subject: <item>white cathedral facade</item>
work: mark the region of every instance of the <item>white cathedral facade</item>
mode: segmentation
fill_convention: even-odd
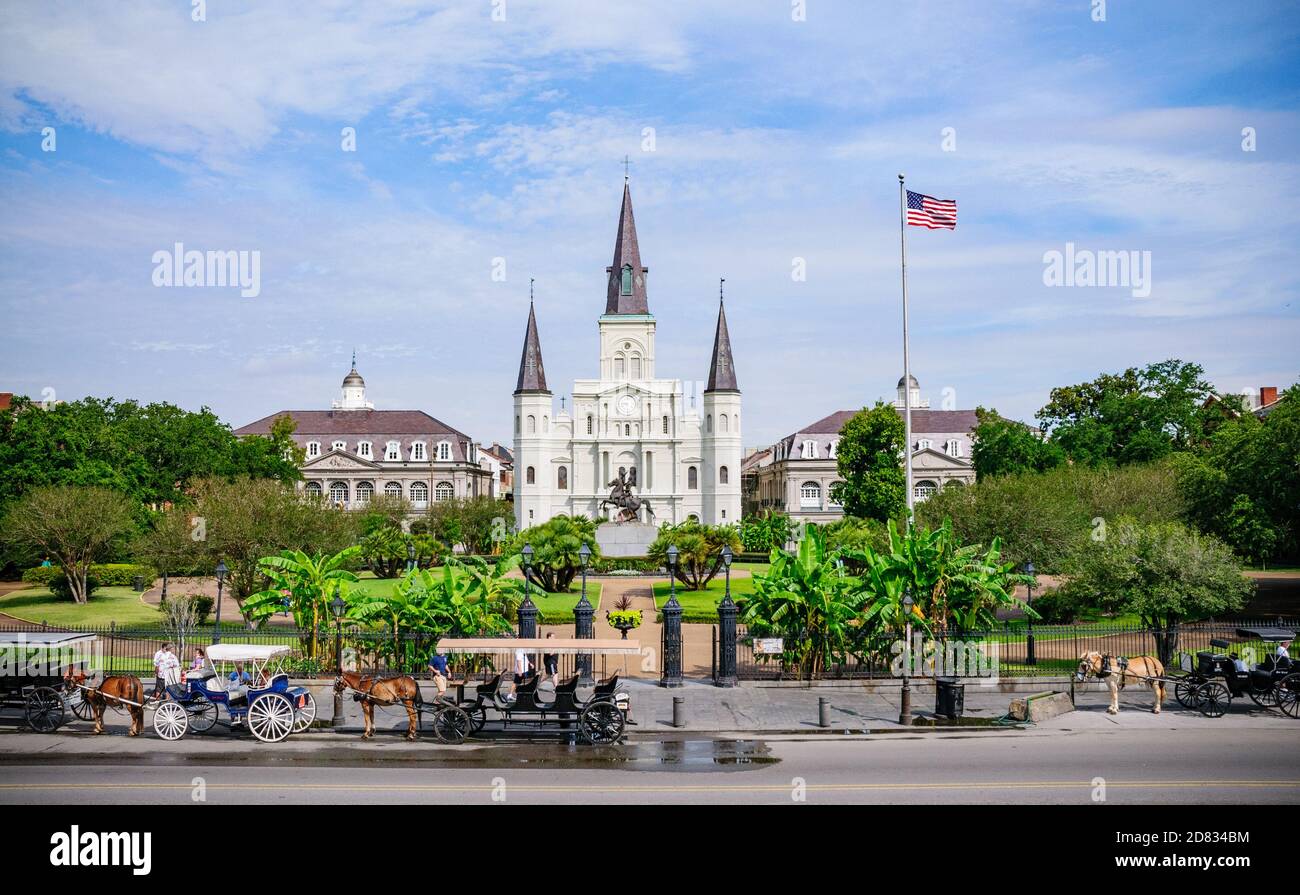
[[[514,400],[515,479],[513,492],[517,524],[523,529],[562,514],[610,520],[618,510],[601,504],[622,475],[645,506],[638,516],[643,523],[682,522],[692,518],[711,525],[739,522],[741,514],[741,402],[724,310],[720,302],[706,389],[698,398],[686,392],[681,379],[658,377],[655,362],[656,319],[649,311],[646,288],[647,269],[641,263],[629,189],[625,182],[613,263],[608,269],[606,312],[599,317],[599,377],[576,380],[572,390],[572,407],[555,410],[553,393],[547,387],[535,310],[530,309]]]

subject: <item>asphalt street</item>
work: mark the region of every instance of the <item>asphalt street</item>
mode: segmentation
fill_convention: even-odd
[[[900,803],[917,804],[1300,804],[1300,751],[1294,731],[1283,729],[1224,729],[1218,730],[1117,730],[894,733],[864,737],[836,736],[743,739],[705,735],[652,739],[603,749],[559,743],[503,743],[456,747],[426,747],[422,759],[405,761],[337,761],[325,756],[288,761],[265,749],[226,764],[153,762],[148,755],[101,756],[96,763],[24,763],[17,757],[0,764],[0,803],[151,804],[392,804],[591,803],[614,804]]]

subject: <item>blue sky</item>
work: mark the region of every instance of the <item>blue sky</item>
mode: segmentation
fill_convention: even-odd
[[[51,2],[0,7],[0,309],[5,319],[0,390],[73,399],[89,394],[210,406],[235,427],[280,409],[325,407],[334,398],[354,347],[377,407],[424,409],[484,441],[506,439],[531,277],[536,278],[542,348],[552,389],[597,372],[596,318],[603,307],[626,153],[658,338],[659,375],[705,379],[720,276],[727,277],[729,325],[747,411],[745,444],[763,445],[829,413],[890,395],[901,370],[897,182],[960,204],[957,231],[908,230],[913,369],[935,406],[949,388],[959,407],[988,406],[1028,420],[1055,386],[1174,356],[1201,363],[1222,390],[1288,385],[1300,378],[1300,276],[1297,272],[1300,3],[1107,2],[1105,21],[1093,21],[1091,0],[897,3],[808,0],[798,22],[789,0],[690,2],[239,3],[210,0],[199,22],[187,2],[140,2],[122,8]],[[261,252],[261,295],[243,299],[234,288],[155,288],[151,256],[179,241],[188,248]],[[1073,242],[1079,249],[1152,253],[1152,294],[1139,300],[1126,288],[1050,288],[1043,283],[1043,255]],[[341,151],[342,128],[356,128],[356,152]],[[42,151],[44,127],[55,128],[56,151]],[[1245,127],[1255,128],[1256,150],[1242,151]],[[493,258],[505,258],[505,281],[493,279]],[[794,259],[805,259],[806,280],[792,280]],[[943,149],[943,129],[955,129],[955,151]]]

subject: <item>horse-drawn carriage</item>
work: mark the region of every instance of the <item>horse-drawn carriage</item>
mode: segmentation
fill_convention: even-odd
[[[89,717],[79,688],[72,684],[72,674],[83,673],[89,663],[91,646],[98,640],[94,634],[35,632],[2,632],[0,636],[0,709],[20,710],[27,725],[37,732],[53,732],[65,723],[69,712],[83,718]]]
[[[1208,717],[1220,717],[1226,713],[1233,699],[1247,696],[1263,708],[1277,708],[1292,718],[1300,718],[1300,667],[1288,659],[1266,654],[1258,664],[1229,651],[1234,645],[1226,639],[1214,639],[1209,642],[1212,649],[1184,655],[1181,662],[1181,673],[1173,679],[1176,699],[1183,707],[1196,709]],[[1295,631],[1278,627],[1236,629],[1238,654],[1246,644],[1257,642],[1268,644],[1294,641]]]
[[[231,727],[244,726],[261,742],[279,742],[291,734],[308,729],[316,716],[315,700],[306,688],[289,686],[288,674],[279,669],[284,657],[292,652],[289,646],[231,644],[215,644],[207,648],[204,669],[187,672],[183,683],[166,687],[164,698],[155,705],[153,724],[154,731],[163,739],[178,740],[189,731],[205,732],[218,723]],[[224,706],[228,720],[220,722],[220,710]],[[237,669],[233,674],[228,669],[233,665]]]
[[[471,735],[480,732],[490,721],[499,722],[502,730],[557,728],[575,730],[582,739],[596,746],[617,743],[624,735],[631,707],[629,694],[620,688],[617,672],[597,681],[579,672],[559,681],[534,674],[517,682],[512,671],[501,671],[466,694],[463,685],[457,703],[472,723]],[[598,656],[641,655],[638,641],[581,639],[470,638],[441,640],[435,651],[457,657],[475,656],[489,659],[489,668],[512,668],[514,655],[521,650],[528,655],[573,655],[593,661]]]

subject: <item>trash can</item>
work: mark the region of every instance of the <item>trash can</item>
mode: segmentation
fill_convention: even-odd
[[[145,588],[145,581],[144,576],[136,575],[133,579],[133,589],[137,592],[144,592]]]
[[[964,684],[959,682],[957,678],[942,678],[936,678],[936,695],[935,714],[955,720],[963,716],[964,709]]]

